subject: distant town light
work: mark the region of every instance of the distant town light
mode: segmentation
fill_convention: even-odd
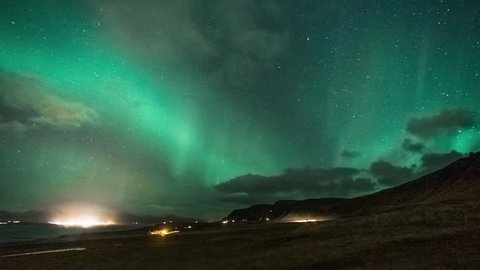
[[[294,220],[291,222],[299,223],[303,223],[316,222],[321,220],[314,219],[310,219],[306,218],[308,219],[300,219]]]
[[[70,220],[61,221],[59,220],[49,221],[48,223],[50,224],[67,227],[77,227],[88,228],[96,226],[105,226],[114,225],[116,224],[112,221],[108,220],[109,221],[99,221],[99,220],[95,218],[88,217],[86,218],[82,218]]]
[[[176,230],[170,230],[166,229],[162,229],[160,230],[156,230],[150,231],[150,234],[153,235],[161,235],[163,237],[170,234],[177,233],[180,231]]]
[[[113,212],[107,209],[100,206],[82,202],[72,202],[70,203],[60,204],[53,215],[48,223],[61,226],[68,227],[78,227],[87,228],[97,226],[104,226],[115,225],[115,216]]]

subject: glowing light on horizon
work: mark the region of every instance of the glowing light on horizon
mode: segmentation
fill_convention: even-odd
[[[302,223],[313,223],[317,222],[326,221],[330,219],[331,218],[325,218],[319,217],[313,218],[310,217],[306,218],[298,218],[294,219],[286,220],[283,222]]]
[[[316,222],[320,221],[322,220],[312,219],[297,219],[299,220],[293,220],[292,222],[297,223],[301,223]]]
[[[80,217],[76,219],[66,220],[59,220],[49,221],[48,223],[60,226],[69,227],[77,227],[88,228],[98,226],[106,226],[115,225],[116,223],[110,220],[104,221],[102,221],[95,217]]]
[[[72,203],[62,206],[58,212],[48,223],[60,226],[69,227],[77,227],[88,228],[98,226],[108,226],[117,224],[114,219],[112,212],[99,206],[76,202],[78,203]]]
[[[150,231],[150,234],[153,235],[161,235],[163,237],[167,235],[180,232],[181,231],[175,230],[162,229],[160,230],[156,230]]]

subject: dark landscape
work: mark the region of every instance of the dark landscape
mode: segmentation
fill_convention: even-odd
[[[60,238],[48,241],[5,245],[0,248],[0,269],[476,269],[480,264],[480,206],[479,192],[480,170],[480,153],[472,154],[468,157],[461,159],[443,169],[397,187],[370,195],[353,199],[322,199],[254,206],[246,209],[236,210],[222,220],[230,223],[193,224],[191,229],[182,228],[179,233],[161,236],[149,234],[154,228],[172,230],[174,225],[159,224],[155,227],[119,232],[79,235],[59,243]],[[296,222],[282,223],[282,216],[304,216],[307,222]],[[82,249],[54,253],[30,254],[25,253],[52,251],[65,249]],[[313,221],[314,217],[318,219],[324,217],[325,221]]]

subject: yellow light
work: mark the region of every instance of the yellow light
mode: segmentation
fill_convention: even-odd
[[[292,222],[299,223],[303,223],[316,222],[321,220],[313,219],[296,219],[298,220],[293,220]]]
[[[160,235],[164,237],[165,236],[169,234],[177,233],[180,231],[176,230],[172,230],[170,231],[166,229],[162,229],[160,230],[156,230],[150,231],[150,234],[153,235]]]

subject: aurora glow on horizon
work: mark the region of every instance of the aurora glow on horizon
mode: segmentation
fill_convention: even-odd
[[[218,217],[243,204],[272,202],[281,199],[361,195],[401,183],[441,167],[469,152],[480,150],[479,108],[480,100],[480,5],[477,1],[354,1],[342,0],[308,1],[240,0],[182,1],[124,0],[114,1],[6,0],[0,6],[0,209],[15,211],[50,208],[69,201],[83,201],[121,211],[158,215],[173,214],[201,217]]]

